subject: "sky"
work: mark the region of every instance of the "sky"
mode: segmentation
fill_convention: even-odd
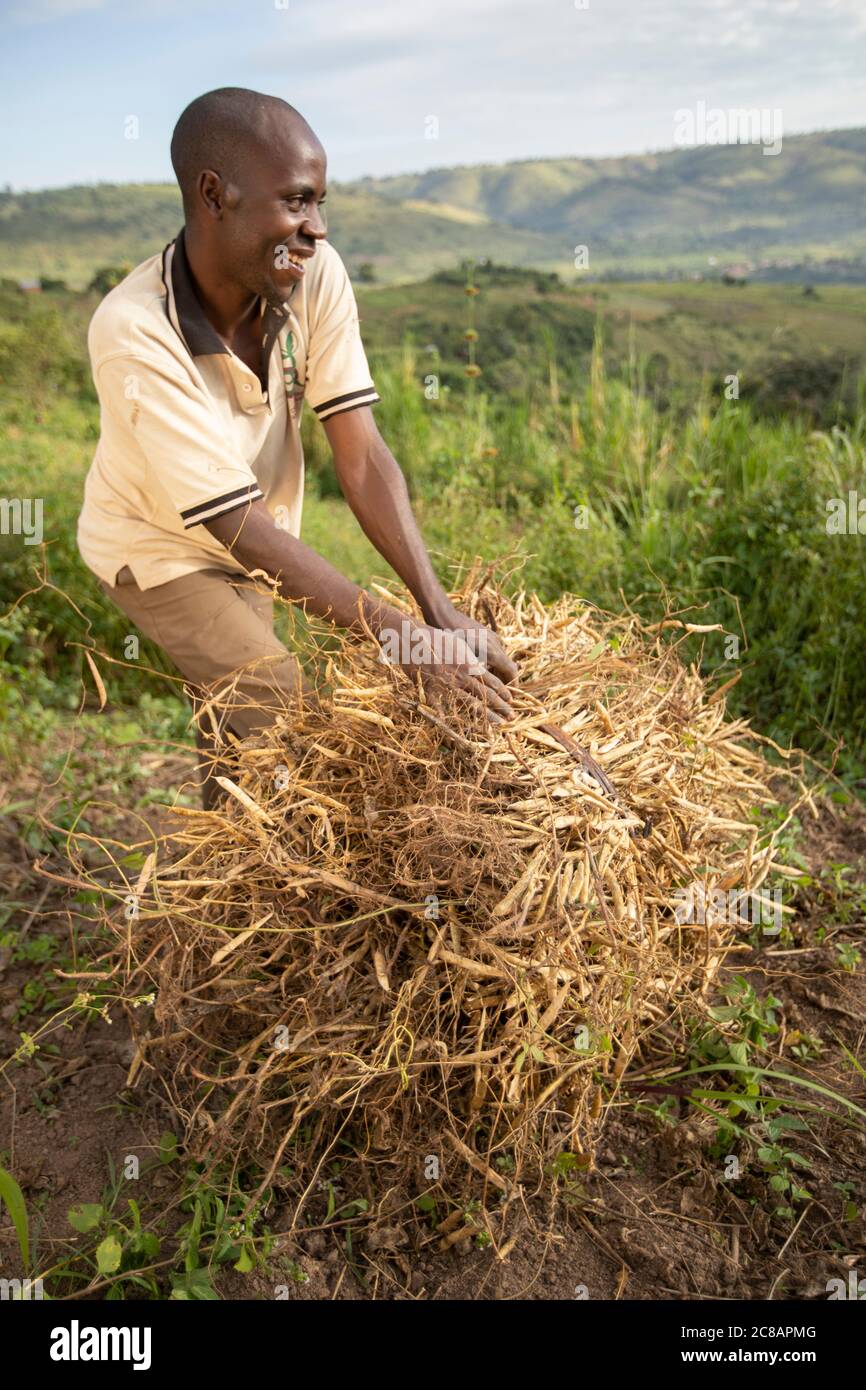
[[[755,109],[789,133],[866,124],[866,0],[469,0],[74,0],[0,0],[0,185],[22,190],[81,183],[171,180],[168,149],[173,125],[188,100],[216,86],[245,86],[284,97],[301,111],[326,147],[330,181],[464,164],[562,156],[603,156],[666,149],[691,138],[678,111]]]

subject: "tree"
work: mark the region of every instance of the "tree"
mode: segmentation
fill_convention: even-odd
[[[128,262],[121,265],[102,267],[96,271],[88,286],[88,290],[104,296],[119,284],[129,273],[132,267]]]

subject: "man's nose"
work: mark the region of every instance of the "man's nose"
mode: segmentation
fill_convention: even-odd
[[[299,230],[305,234],[317,239],[321,239],[325,238],[327,234],[327,230],[325,221],[317,209],[314,214],[307,217]]]

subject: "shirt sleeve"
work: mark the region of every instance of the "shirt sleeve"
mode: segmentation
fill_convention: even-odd
[[[121,443],[144,458],[147,492],[162,489],[178,513],[186,530],[254,501],[263,495],[251,467],[236,448],[203,387],[170,365],[126,352],[110,356],[94,367],[94,378],[102,411],[112,415]]]
[[[361,338],[357,305],[351,281],[340,256],[329,243],[323,242],[320,249],[326,256],[317,302],[312,313],[306,370],[305,399],[321,421],[338,413],[378,402],[380,398],[375,389]]]

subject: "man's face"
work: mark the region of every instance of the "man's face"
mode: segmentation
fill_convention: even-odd
[[[302,280],[309,257],[315,253],[316,243],[326,235],[324,202],[326,190],[326,157],[323,149],[310,130],[281,124],[268,139],[251,146],[235,181],[226,185],[224,215],[219,230],[220,255],[228,277],[254,294],[263,296],[270,305],[280,305],[286,300],[294,284]]]

